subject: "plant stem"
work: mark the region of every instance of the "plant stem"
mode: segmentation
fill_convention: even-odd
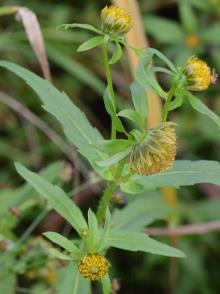
[[[101,199],[100,202],[97,212],[97,218],[100,224],[105,218],[105,213],[108,206],[109,202],[111,199],[112,195],[115,190],[116,186],[115,183],[111,182],[105,189]]]
[[[167,100],[166,100],[162,114],[162,121],[165,122],[166,122],[170,106],[171,101],[173,96],[173,90],[171,87],[171,89],[168,93]]]
[[[112,77],[109,64],[108,57],[108,49],[109,37],[110,36],[106,35],[104,40],[103,47],[103,59],[105,70],[107,82],[108,88],[110,92],[111,97],[114,109],[116,110],[116,104],[114,91],[113,86]],[[116,129],[112,117],[111,135],[111,139],[115,139],[116,137]]]

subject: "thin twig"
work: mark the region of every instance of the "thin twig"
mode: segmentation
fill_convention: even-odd
[[[144,231],[148,234],[152,236],[171,236],[184,235],[203,234],[208,233],[214,231],[220,230],[220,221],[213,221],[215,222],[203,223],[194,225],[178,226],[180,227],[170,228],[162,228],[158,227],[152,228],[148,228]]]

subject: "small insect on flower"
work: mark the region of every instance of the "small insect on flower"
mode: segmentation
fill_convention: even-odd
[[[103,256],[98,254],[99,253],[88,253],[80,262],[78,266],[79,271],[81,275],[87,279],[94,281],[99,279],[106,275],[106,274],[108,271],[108,263],[107,259]]]
[[[185,65],[184,73],[185,73],[187,80],[187,87],[189,90],[196,91],[202,91],[207,89],[212,81],[212,73],[210,68],[205,62],[194,56],[191,56],[187,61]]]
[[[132,25],[132,19],[131,15],[127,13],[124,9],[114,6],[109,6],[111,7],[106,6],[106,7],[102,9],[101,14],[102,28],[103,32],[107,34],[114,35],[122,36],[124,35],[131,29]]]
[[[141,175],[148,175],[158,173],[166,170],[171,167],[175,159],[176,153],[176,133],[174,127],[175,124],[171,122],[163,122],[158,127],[149,130],[144,140],[140,144],[135,145],[130,155],[130,165],[133,170]]]

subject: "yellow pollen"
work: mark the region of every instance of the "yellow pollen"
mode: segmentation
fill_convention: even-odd
[[[88,253],[80,262],[78,266],[79,271],[81,275],[87,279],[94,281],[99,279],[104,276],[105,276],[108,271],[108,263],[107,259],[103,256],[96,253]]]
[[[212,76],[211,70],[207,64],[205,62],[194,56],[193,56],[188,59],[186,63],[184,72],[185,72],[187,79],[187,88],[190,90],[195,91],[199,91],[206,90],[209,86],[211,82]]]
[[[127,13],[124,9],[114,6],[107,7],[106,5],[105,9],[104,7],[101,12],[102,28],[105,33],[112,35],[117,35],[122,36],[128,32],[131,29],[132,25],[132,19],[131,15]]]

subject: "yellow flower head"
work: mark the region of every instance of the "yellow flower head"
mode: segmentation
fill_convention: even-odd
[[[192,56],[187,60],[184,71],[186,75],[187,79],[188,89],[194,91],[199,91],[206,90],[209,86],[212,81],[212,75],[211,70],[207,64],[205,62],[194,56]]]
[[[127,13],[124,9],[114,6],[107,7],[106,5],[106,7],[102,9],[101,13],[102,27],[103,32],[112,35],[124,36],[131,28],[132,26],[132,20],[131,15]]]
[[[141,175],[148,175],[158,173],[166,170],[171,167],[175,159],[176,153],[176,135],[174,127],[174,123],[170,122],[164,122],[157,127],[153,129],[148,130],[146,137],[140,144],[135,145],[131,153],[130,158],[130,163],[133,170]]]
[[[81,275],[87,279],[94,281],[99,279],[104,276],[105,276],[108,271],[108,263],[107,259],[103,256],[96,253],[88,253],[80,262],[78,266],[79,271]]]

